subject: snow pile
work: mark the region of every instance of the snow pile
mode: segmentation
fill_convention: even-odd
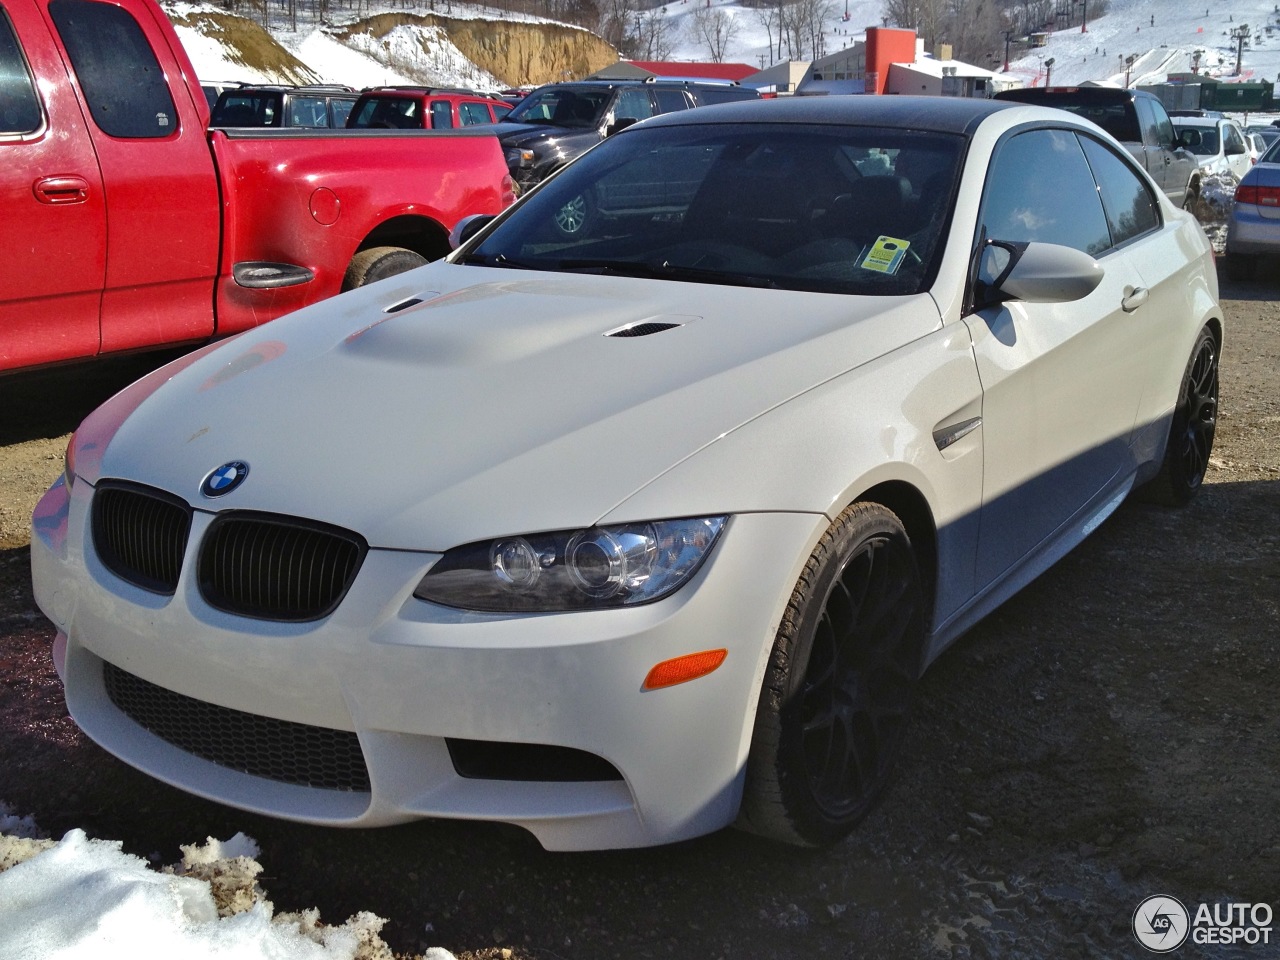
[[[241,833],[224,842],[211,838],[203,845],[182,846],[182,862],[155,871],[143,859],[124,853],[120,842],[89,839],[81,829],[70,830],[60,842],[9,835],[10,830],[39,834],[31,817],[17,818],[0,803],[0,925],[0,960],[95,960],[126,955],[133,960],[160,960],[232,957],[241,960],[392,960],[392,952],[378,934],[386,921],[368,912],[359,913],[338,927],[321,923],[317,909],[278,914],[255,880],[262,871],[255,842]],[[453,960],[447,951],[433,947],[425,960]]]

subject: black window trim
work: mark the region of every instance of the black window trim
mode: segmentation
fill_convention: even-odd
[[[20,62],[25,74],[39,114],[39,122],[32,131],[0,131],[0,143],[18,143],[39,139],[45,135],[49,126],[47,110],[41,94],[20,36],[6,9],[0,5],[0,15],[13,38]]]

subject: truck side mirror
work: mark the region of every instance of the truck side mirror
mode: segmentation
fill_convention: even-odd
[[[1179,132],[1175,141],[1175,146],[1189,149],[1200,146],[1202,142],[1202,135],[1200,131],[1192,128],[1185,128]]]

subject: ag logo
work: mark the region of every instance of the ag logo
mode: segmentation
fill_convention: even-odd
[[[233,461],[220,466],[206,476],[201,485],[201,493],[207,498],[216,498],[229,493],[240,485],[248,475],[249,469],[248,464],[242,461]]]
[[[1186,941],[1189,930],[1189,914],[1181,902],[1170,896],[1156,895],[1147,898],[1139,904],[1133,916],[1132,925],[1134,934],[1140,945],[1154,953],[1167,953],[1177,949]]]

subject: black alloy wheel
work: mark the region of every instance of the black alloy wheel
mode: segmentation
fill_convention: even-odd
[[[744,828],[785,842],[823,847],[845,836],[874,806],[886,788],[905,733],[922,664],[926,626],[926,608],[917,561],[905,530],[895,514],[879,504],[857,503],[845,511],[820,542],[807,564],[778,632],[759,707],[741,824]]]

